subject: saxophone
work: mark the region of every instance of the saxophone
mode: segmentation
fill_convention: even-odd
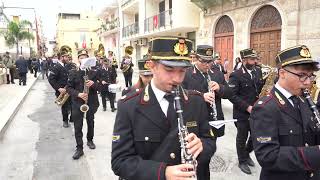
[[[213,101],[213,102],[210,106],[212,110],[210,114],[212,118],[213,121],[219,120],[217,118],[217,111],[215,101]],[[207,82],[208,84],[208,89],[209,93],[213,93],[215,96],[215,92],[211,90],[210,86],[211,78],[209,72],[208,74]]]
[[[83,78],[84,80],[84,88],[83,93],[89,94],[89,87],[86,86],[86,83],[89,79],[87,74],[85,74]],[[85,101],[85,103],[80,106],[80,111],[84,113],[85,113],[89,110],[89,106],[87,105],[87,101]]]
[[[180,143],[181,151],[181,163],[184,164],[189,164],[193,165],[193,171],[195,171],[196,173],[197,162],[193,157],[193,155],[188,153],[187,148],[186,149],[187,141],[184,139],[189,135],[187,127],[184,125],[183,112],[182,107],[181,109],[181,104],[179,88],[181,86],[176,86],[174,89],[173,93],[175,94],[174,101],[174,106],[176,111],[178,124],[178,134]],[[191,177],[197,179],[197,176],[195,175]]]
[[[308,89],[304,89],[302,90],[303,94],[303,98],[304,96],[306,100],[307,101],[310,108],[313,114],[313,118],[311,118],[311,119],[312,125],[311,123],[312,129],[316,129],[319,130],[320,128],[320,115],[318,110],[315,104],[312,99],[312,98]]]
[[[54,102],[59,106],[63,106],[64,104],[68,99],[70,95],[68,93],[64,93],[63,95],[61,92]],[[66,88],[65,86],[64,88]]]

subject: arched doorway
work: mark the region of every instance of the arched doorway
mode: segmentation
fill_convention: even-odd
[[[277,54],[281,48],[281,28],[282,22],[280,14],[276,8],[270,5],[266,5],[259,9],[255,14],[253,18],[251,23],[250,46],[252,48],[258,52],[261,58],[262,63],[268,65],[275,66],[275,58]]]
[[[226,14],[219,19],[215,28],[214,41],[214,46],[215,52],[219,53],[221,57],[222,63],[223,66],[225,62],[225,59],[228,59],[229,62],[227,66],[227,70],[228,74],[232,72],[233,66],[233,51],[234,31],[234,27],[231,19]]]

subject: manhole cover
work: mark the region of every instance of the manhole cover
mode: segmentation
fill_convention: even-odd
[[[228,168],[228,165],[226,163],[220,156],[214,155],[211,159],[209,167],[210,168],[210,172],[226,172]]]

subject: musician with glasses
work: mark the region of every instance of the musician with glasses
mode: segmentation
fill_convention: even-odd
[[[83,118],[86,117],[87,127],[87,146],[91,149],[97,148],[93,141],[94,133],[94,116],[99,106],[99,102],[97,93],[98,85],[98,79],[101,79],[98,71],[92,67],[86,67],[85,62],[89,56],[87,50],[83,49],[78,51],[78,57],[80,64],[80,69],[72,71],[69,76],[66,88],[71,97],[72,103],[72,115],[74,122],[74,127],[76,143],[76,150],[73,156],[73,159],[78,159],[84,154],[83,149],[83,135],[82,131],[83,123]],[[86,103],[89,109],[85,114],[81,108]],[[88,76],[88,80],[85,82],[84,76]],[[88,92],[85,92],[85,89],[88,89]]]
[[[236,145],[237,152],[239,164],[238,165],[241,171],[247,174],[252,174],[249,166],[253,166],[255,165],[249,154],[253,151],[252,142],[250,135],[250,127],[248,119],[250,115],[253,105],[259,97],[259,95],[264,84],[262,77],[261,69],[255,67],[257,60],[258,56],[256,52],[252,49],[243,49],[240,53],[242,61],[242,65],[240,69],[236,70],[230,74],[229,81],[229,86],[232,91],[232,96],[230,100],[233,104],[233,118],[238,120],[235,124],[237,128]]]
[[[112,141],[112,153],[111,162],[114,173],[124,179],[129,180],[146,180],[157,179],[161,180],[170,179],[185,179],[195,175],[195,167],[191,164],[182,164],[181,152],[187,151],[193,156],[192,160],[205,160],[205,158],[210,158],[215,151],[216,147],[214,136],[208,123],[208,114],[206,105],[199,93],[192,93],[187,94],[180,86],[183,80],[187,68],[191,66],[189,55],[192,45],[191,41],[183,38],[171,37],[161,37],[155,38],[151,41],[151,60],[148,65],[153,75],[151,82],[143,89],[138,92],[128,94],[122,97],[118,104],[118,109],[114,126]],[[179,97],[181,98],[181,104],[183,112],[179,111],[178,112],[183,114],[183,118],[186,126],[189,132],[185,139],[179,139],[178,132],[177,106],[172,103]],[[180,96],[176,96],[172,91],[179,86]],[[187,141],[186,148],[181,148],[180,140]],[[197,175],[199,180],[206,179],[200,171]]]
[[[260,180],[279,179],[302,180],[319,179],[320,161],[319,130],[317,124],[318,122],[313,113],[315,112],[308,103],[310,99],[306,93],[308,88],[310,88],[315,78],[314,71],[318,71],[317,62],[312,59],[311,54],[307,46],[303,45],[299,45],[282,51],[276,56],[276,62],[278,69],[279,78],[269,95],[260,98],[254,105],[250,118],[250,124],[252,132],[252,137],[254,149],[257,159],[262,168],[260,175]]]

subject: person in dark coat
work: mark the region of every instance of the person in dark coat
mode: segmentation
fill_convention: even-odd
[[[106,102],[106,98],[108,98],[110,102],[111,111],[114,112],[116,109],[114,105],[115,97],[115,93],[109,92],[109,88],[108,90],[110,84],[116,84],[117,82],[116,77],[117,79],[117,74],[115,70],[112,66],[111,64],[111,60],[110,60],[106,58],[103,61],[102,65],[99,69],[100,79],[99,78],[100,84],[100,88],[101,96],[103,107],[103,111],[106,111],[106,106],[107,108]]]
[[[92,67],[86,67],[86,69],[81,69],[80,65],[80,69],[71,71],[68,80],[66,88],[68,94],[70,94],[72,102],[72,117],[74,121],[74,127],[76,143],[76,151],[72,157],[76,160],[80,158],[84,154],[83,149],[83,134],[82,130],[83,124],[83,119],[85,116],[87,123],[87,144],[90,149],[95,149],[96,147],[93,141],[94,133],[94,116],[99,106],[99,102],[97,92],[98,88],[99,72],[95,69],[89,69]],[[89,57],[87,50],[83,49],[78,52],[78,57],[80,64],[84,64],[84,60]],[[85,103],[88,107],[87,112],[82,112],[84,111],[83,104],[85,107]],[[85,81],[84,77],[87,77],[87,80]],[[88,92],[84,91],[88,88]]]
[[[38,60],[35,58],[33,58],[31,64],[31,66],[34,72],[34,77],[36,78],[37,77],[37,73],[39,69],[40,65],[39,60]]]
[[[276,56],[276,63],[279,70],[279,78],[269,95],[260,98],[254,105],[250,118],[250,124],[252,132],[252,136],[254,151],[258,161],[261,166],[260,180],[280,179],[297,180],[316,180],[320,179],[320,168],[319,129],[312,110],[308,103],[308,98],[302,92],[302,90],[309,88],[315,78],[314,71],[318,70],[317,66],[318,62],[314,61],[307,46],[299,45],[282,51]]]
[[[196,55],[197,59],[195,61],[193,68],[188,69],[184,80],[182,85],[185,89],[198,91],[203,94],[204,99],[207,103],[208,110],[211,115],[209,121],[218,120],[224,120],[224,115],[222,109],[221,102],[221,98],[229,98],[232,96],[232,92],[224,78],[223,74],[220,70],[216,69],[212,70],[209,68],[212,66],[214,58],[212,57],[213,50],[212,46],[206,45],[198,45],[197,48]],[[215,130],[217,133],[217,137],[220,137],[224,135],[224,125],[220,128]],[[216,109],[217,113],[215,117],[212,116],[213,110],[211,105],[215,101]],[[208,82],[209,80],[212,93],[208,91],[208,87],[209,87]]]
[[[44,78],[45,75],[48,79],[48,75],[49,65],[48,60],[46,58],[42,58],[42,63],[41,61],[40,66],[42,77],[43,80]]]
[[[250,157],[249,153],[253,151],[252,140],[249,134],[250,130],[250,127],[248,119],[250,115],[253,105],[259,97],[260,92],[264,84],[264,80],[262,78],[261,68],[254,68],[257,60],[257,53],[252,49],[245,49],[240,52],[243,63],[241,68],[235,71],[230,74],[229,83],[229,87],[233,90],[232,96],[230,100],[233,104],[233,118],[237,120],[236,124],[237,130],[236,144],[237,152],[239,163],[239,167],[243,172],[247,174],[251,174],[250,166],[254,166],[254,163]]]
[[[212,65],[212,69],[211,67],[212,70],[217,70],[223,73],[223,74],[227,74],[227,70],[225,68],[222,64],[220,55],[217,53],[215,53],[214,62]]]
[[[68,62],[68,52],[63,49],[61,49],[59,53],[57,55],[59,59],[56,64],[52,67],[49,74],[48,81],[55,91],[56,98],[57,96],[58,98],[60,94],[66,94],[66,87],[68,79],[68,75],[69,75],[71,69],[72,69]],[[62,115],[63,125],[64,129],[69,127],[69,114],[71,114],[71,101],[70,96],[65,103],[61,106],[61,111]],[[72,114],[70,117],[70,122],[72,122]]]
[[[19,85],[23,84],[24,87],[26,84],[27,79],[26,75],[28,72],[28,64],[27,60],[26,60],[21,56],[23,55],[19,55],[19,56],[18,60],[15,63],[17,69],[19,73]]]
[[[168,179],[189,178],[196,174],[199,180],[205,179],[201,170],[197,168],[197,174],[192,164],[183,164],[181,161],[181,149],[178,134],[178,128],[177,109],[174,109],[173,98],[181,103],[183,111],[183,118],[189,132],[184,141],[188,141],[186,148],[193,157],[199,161],[208,161],[216,149],[215,137],[207,121],[208,115],[205,103],[199,93],[187,93],[183,88],[179,88],[180,96],[172,92],[173,88],[178,87],[182,83],[187,67],[191,66],[190,58],[188,56],[192,46],[192,41],[182,38],[167,38],[163,37],[158,39],[156,38],[151,41],[151,59],[149,66],[153,74],[153,79],[145,88],[138,92],[134,92],[127,94],[121,98],[118,103],[118,110],[115,121],[112,142],[111,164],[114,173],[124,179],[131,180],[145,180],[156,179],[163,180]],[[177,99],[181,97],[181,101]]]
[[[218,70],[214,69],[214,71],[209,69],[211,68],[214,59],[213,56],[213,47],[208,45],[198,45],[196,52],[196,60],[194,60],[194,66],[188,69],[182,85],[185,89],[198,91],[202,94],[204,101],[206,101],[208,112],[209,118],[207,119],[208,123],[211,121],[220,120],[224,120],[224,117],[221,104],[221,98],[227,98],[231,96],[231,91],[228,85],[225,80],[222,72]],[[199,169],[202,169],[203,173],[207,178],[205,179],[210,179],[210,172],[209,165],[210,161],[199,164]],[[225,127],[223,126],[218,129],[212,127],[214,134],[215,132],[216,137],[220,137],[224,135],[224,131]],[[215,103],[215,112],[211,104],[213,103]],[[216,114],[213,113],[216,112]]]

